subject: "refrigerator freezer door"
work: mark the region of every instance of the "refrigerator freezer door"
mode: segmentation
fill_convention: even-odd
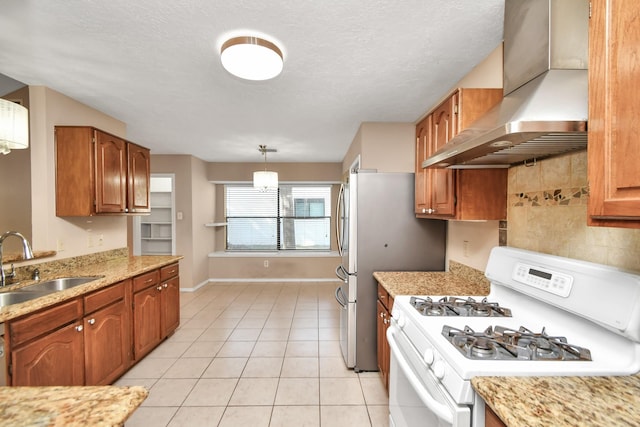
[[[445,258],[446,222],[437,220],[416,219],[414,211],[414,174],[406,173],[359,173],[355,181],[357,188],[357,197],[352,192],[352,198],[357,198],[357,219],[351,222],[350,227],[356,228],[357,238],[351,242],[351,250],[357,254],[357,277],[349,275],[349,291],[356,291],[355,300],[357,305],[355,325],[356,371],[378,370],[376,347],[377,342],[376,319],[377,284],[373,276],[373,271],[443,271]]]

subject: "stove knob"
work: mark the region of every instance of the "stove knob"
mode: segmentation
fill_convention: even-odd
[[[427,365],[431,365],[434,361],[434,353],[433,349],[429,348],[424,351],[423,359],[424,361]]]
[[[433,363],[432,368],[434,374],[436,378],[441,379],[443,379],[445,375],[445,366],[443,361],[442,360],[438,360]]]
[[[406,321],[405,317],[402,313],[398,312],[395,316],[392,317],[395,317],[397,324],[401,329],[405,327]]]

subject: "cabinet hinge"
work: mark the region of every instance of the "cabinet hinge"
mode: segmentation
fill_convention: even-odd
[[[589,20],[592,16],[592,3],[590,0],[589,5]]]
[[[458,104],[455,104],[453,108],[454,112],[454,114],[458,114]]]

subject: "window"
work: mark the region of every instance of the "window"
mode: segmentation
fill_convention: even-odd
[[[289,250],[330,250],[331,185],[280,185],[277,191],[262,192],[248,185],[225,185],[225,203],[227,230],[226,249],[230,251],[266,251]]]

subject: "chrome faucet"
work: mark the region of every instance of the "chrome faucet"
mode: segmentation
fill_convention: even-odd
[[[33,259],[34,257],[30,244],[26,238],[20,233],[15,231],[8,231],[0,236],[0,287],[4,287],[6,283],[6,278],[14,278],[16,274],[12,263],[11,272],[5,273],[2,263],[3,252],[2,247],[5,239],[10,236],[16,236],[22,240],[23,248],[23,255],[25,260]]]

